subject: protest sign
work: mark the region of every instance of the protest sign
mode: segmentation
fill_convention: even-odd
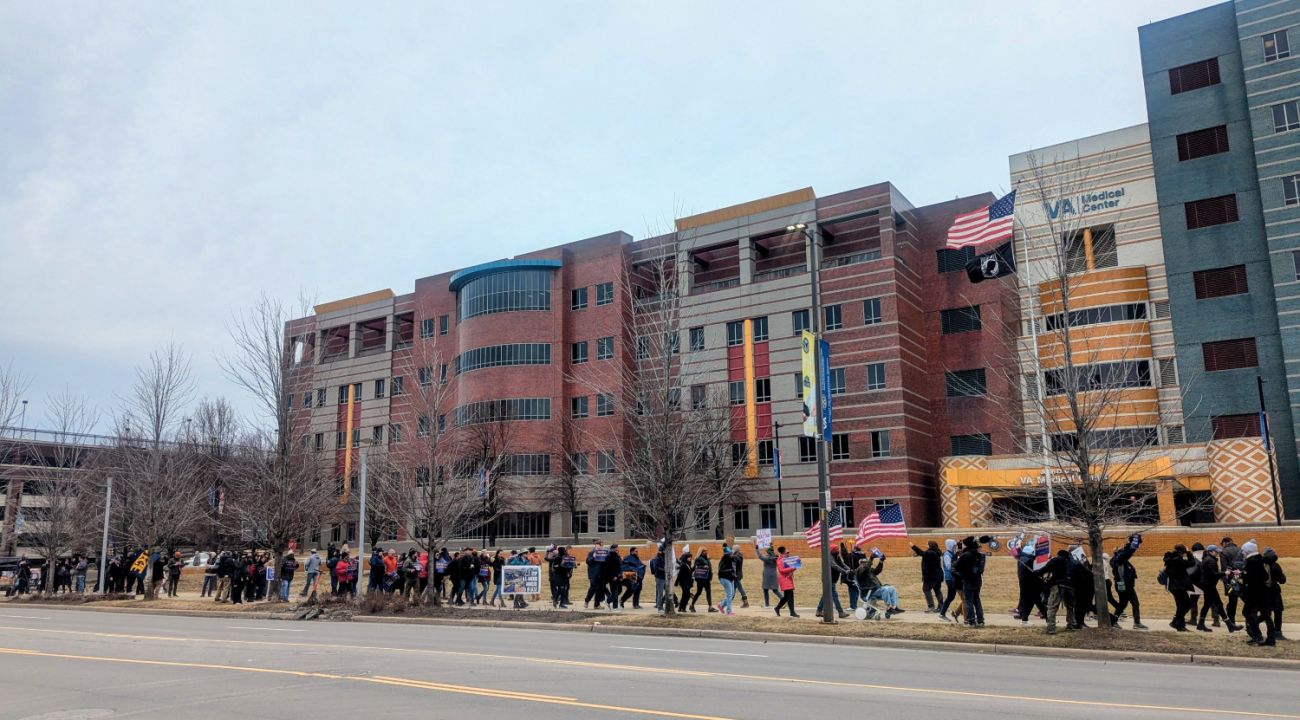
[[[537,595],[541,593],[541,567],[536,565],[507,565],[502,568],[503,572],[503,595],[507,596],[524,595]]]

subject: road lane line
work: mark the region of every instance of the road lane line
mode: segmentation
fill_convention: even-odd
[[[779,676],[767,676],[620,664],[551,658],[415,648],[260,640],[242,640],[145,635],[6,626],[0,626],[0,630],[17,630],[39,633],[178,642],[206,642],[220,644],[311,648],[430,655],[484,659],[586,668],[607,671],[613,670],[706,678],[730,679],[754,682],[865,689],[914,694],[1004,700],[1031,703],[1154,711],[1161,711],[1289,720],[1300,720],[1300,715],[1225,709],[1134,704],[975,692],[934,688],[883,685]]]
[[[8,614],[0,614],[0,617],[14,618],[23,619],[46,620],[52,619],[48,617],[36,616],[16,615]]]
[[[68,654],[0,647],[0,654],[70,660],[129,664],[283,675],[313,679],[340,680],[381,684],[416,689],[526,702],[550,704],[631,714],[687,720],[734,720],[724,717],[677,712],[672,711],[584,702],[573,698],[432,682],[412,679],[376,676],[341,675],[330,673],[216,664]]]
[[[306,632],[305,629],[270,628],[263,627],[241,626],[226,626],[226,629],[234,629],[247,630],[262,631],[285,632]]]
[[[628,646],[609,646],[613,649],[621,649],[643,651],[675,653],[730,656],[762,658],[768,658],[769,655],[743,653],[704,651],[675,649],[655,648]]]

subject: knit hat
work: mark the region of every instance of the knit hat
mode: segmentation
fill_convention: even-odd
[[[1241,547],[1241,551],[1248,556],[1258,552],[1258,548],[1257,543],[1253,540],[1244,543]]]
[[[945,539],[945,546],[946,550],[951,551],[956,547],[957,543],[956,539]]]
[[[1220,550],[1219,545],[1212,544],[1204,549],[1208,552],[1219,552]]]

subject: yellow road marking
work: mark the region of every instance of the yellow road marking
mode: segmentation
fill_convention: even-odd
[[[1001,700],[1018,702],[1135,710],[1176,712],[1290,720],[1300,720],[1300,715],[1225,709],[1139,704],[1016,695],[945,689],[810,679],[605,663],[601,662],[430,649],[301,642],[241,640],[214,638],[189,638],[174,636],[154,636],[86,631],[29,628],[14,626],[0,626],[0,630],[15,630],[41,633],[180,642],[206,642],[219,644],[340,649],[472,658],[606,670],[617,670],[668,675],[815,686],[873,690],[924,695]]]
[[[583,702],[573,698],[500,690],[384,676],[363,676],[234,665],[95,656],[45,652],[13,648],[0,648],[0,654],[73,660],[200,669],[285,675],[306,678],[364,682],[499,699],[559,705],[621,713],[690,720],[730,720],[729,718],[652,709]]]

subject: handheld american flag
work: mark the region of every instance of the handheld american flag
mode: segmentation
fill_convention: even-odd
[[[881,537],[907,537],[907,532],[900,504],[891,504],[867,516],[858,526],[855,545],[860,546]]]
[[[956,217],[947,234],[947,248],[957,248],[995,242],[1002,242],[1011,238],[1013,233],[1014,208],[1016,189],[988,206]]]
[[[841,541],[843,534],[843,514],[838,506],[827,513],[826,518],[828,525],[828,538],[831,543]],[[810,548],[821,546],[821,521],[819,520],[812,525],[805,533],[806,542]]]

